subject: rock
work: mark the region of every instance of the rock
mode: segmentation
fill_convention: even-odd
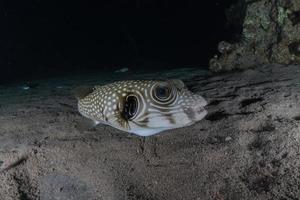
[[[36,88],[40,85],[38,83],[28,82],[21,87],[23,90],[27,90]]]
[[[233,139],[229,136],[228,135],[225,139],[226,143],[227,142],[231,140]]]
[[[218,51],[222,54],[227,54],[231,52],[232,51],[233,51],[234,46],[231,44],[225,41],[223,41],[219,43],[218,46]]]
[[[210,69],[215,72],[222,71],[228,71],[234,69],[241,69],[250,68],[258,65],[274,63],[285,64],[300,64],[299,42],[300,40],[300,1],[296,0],[260,0],[256,1],[246,0],[239,0],[236,4],[230,7],[227,12],[228,21],[232,26],[236,27],[237,35],[240,35],[235,39],[235,43],[231,44],[236,47],[229,52],[219,49],[229,42],[220,42],[218,49],[221,54],[218,58],[212,58],[210,62]]]
[[[126,68],[122,68],[115,71],[115,73],[123,73],[129,71],[129,68],[125,67]]]

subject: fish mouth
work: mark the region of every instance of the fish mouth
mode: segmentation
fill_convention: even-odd
[[[202,119],[206,116],[208,112],[206,111],[205,106],[208,104],[206,100],[201,96],[197,94],[195,94],[189,91],[185,91],[181,99],[185,99],[180,104],[184,112],[189,119],[190,119],[191,123],[194,123],[201,120]]]

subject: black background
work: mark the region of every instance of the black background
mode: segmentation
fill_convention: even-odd
[[[11,0],[9,1],[1,1],[0,20],[1,29],[0,34],[0,52],[1,80],[12,80],[20,78],[34,78],[59,73],[68,73],[74,71],[85,71],[97,69],[114,70],[122,67],[137,68],[185,67],[192,66],[207,67],[210,58],[217,53],[216,46],[219,41],[232,39],[233,31],[226,22],[225,11],[229,6],[236,2],[236,0],[209,0],[205,1],[199,0],[133,0],[63,1],[23,0],[17,1]]]

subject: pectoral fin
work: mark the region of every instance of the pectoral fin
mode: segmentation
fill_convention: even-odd
[[[99,124],[101,123],[101,122],[94,120],[89,119],[87,118],[83,118],[82,121],[79,122],[76,126],[76,127],[80,132],[89,130],[95,127]]]

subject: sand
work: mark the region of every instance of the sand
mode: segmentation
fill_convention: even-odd
[[[46,200],[86,200],[90,199],[95,200],[145,200],[181,199],[194,200],[258,200],[273,199],[277,200],[300,199],[300,167],[300,66],[291,66],[270,65],[244,71],[215,75],[195,69],[172,70],[153,73],[147,72],[133,73],[129,71],[125,73],[90,74],[35,81],[35,87],[26,90],[19,84],[4,85],[0,87],[0,164],[3,170],[9,163],[13,165],[0,173],[0,200],[33,200],[37,199]],[[195,92],[205,97],[209,103],[207,109],[209,113],[206,118],[193,126],[167,131],[155,136],[143,138],[117,130],[108,126],[100,125],[90,130],[80,131],[77,126],[84,118],[77,112],[75,99],[70,92],[73,87],[81,85],[105,83],[130,77],[134,79],[169,78],[181,78]]]

